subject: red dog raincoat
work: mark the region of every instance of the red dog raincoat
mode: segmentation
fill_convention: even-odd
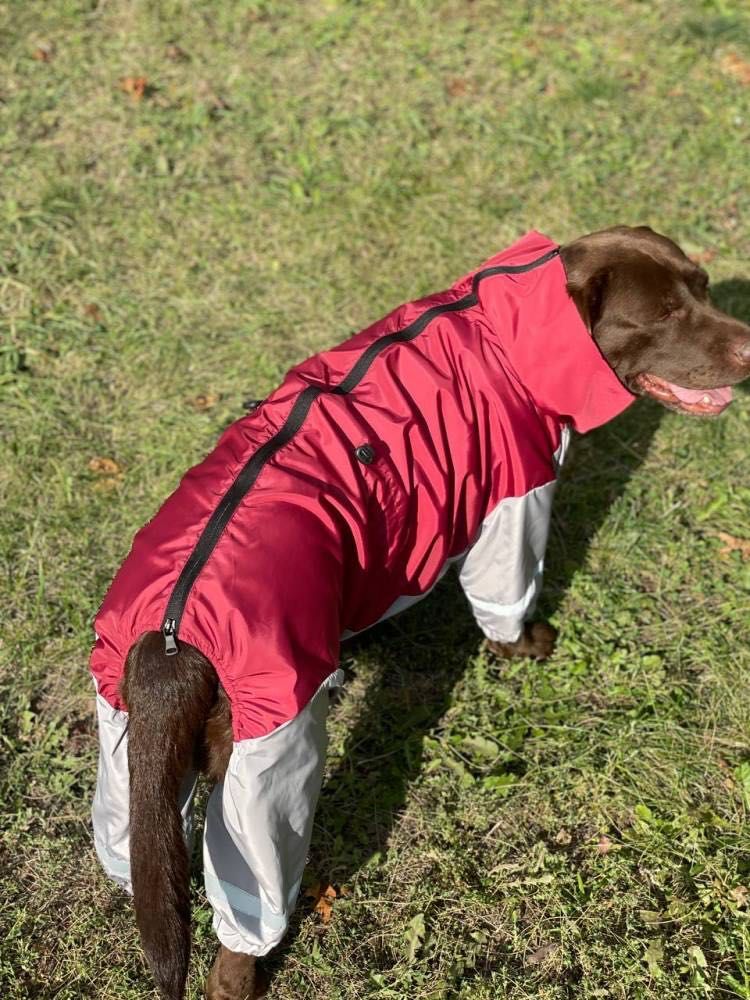
[[[155,517],[139,532],[98,613],[91,665],[97,686],[102,753],[93,814],[97,851],[109,875],[129,887],[126,708],[118,691],[127,651],[144,631],[162,630],[168,654],[189,641],[212,662],[231,701],[235,744],[226,778],[210,798],[204,841],[205,878],[218,938],[232,950],[262,955],[281,939],[299,888],[323,767],[328,686],[340,683],[339,646],[342,636],[364,629],[424,597],[453,563],[482,632],[494,640],[515,641],[540,589],[553,489],[570,427],[584,432],[616,416],[633,400],[600,354],[566,290],[566,275],[555,244],[534,231],[441,293],[407,304],[344,343],[299,364],[261,405],[229,428],[206,459],[189,471]],[[183,795],[183,815],[190,826],[193,775]]]

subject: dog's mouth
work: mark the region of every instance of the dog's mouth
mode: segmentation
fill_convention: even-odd
[[[670,408],[682,412],[702,416],[717,416],[729,406],[733,397],[732,388],[727,386],[704,389],[695,389],[683,387],[650,373],[641,373],[634,379],[640,390]]]

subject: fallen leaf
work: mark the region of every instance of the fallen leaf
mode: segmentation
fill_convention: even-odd
[[[601,835],[597,844],[597,853],[604,856],[610,852],[613,846],[612,841],[605,835]]]
[[[138,76],[136,77],[130,76],[121,78],[119,85],[120,89],[129,95],[134,102],[140,102],[143,98],[146,92],[148,85],[148,79],[144,76]]]
[[[463,79],[459,78],[454,78],[449,80],[446,87],[448,94],[453,97],[459,97],[466,94],[468,90],[467,82]]]
[[[737,537],[725,532],[720,531],[715,533],[716,537],[725,544],[719,549],[719,554],[724,557],[728,557],[733,551],[739,551],[743,559],[750,559],[750,540]]]
[[[49,62],[52,58],[54,54],[54,47],[52,43],[48,42],[40,42],[33,52],[32,57],[34,60],[42,62]]]
[[[313,908],[314,912],[318,913],[324,924],[328,924],[331,920],[333,909],[332,902],[337,896],[337,890],[329,883],[316,882],[305,891],[305,896],[315,900]]]
[[[720,59],[720,68],[725,74],[733,77],[745,86],[750,86],[750,64],[735,53],[727,53]]]
[[[119,465],[113,459],[105,457],[93,457],[88,464],[88,468],[97,475],[106,475],[104,476],[120,475],[122,471]]]
[[[83,311],[86,316],[95,322],[101,324],[104,318],[100,308],[94,303],[89,303],[84,306]]]
[[[548,943],[541,946],[525,958],[525,965],[541,965],[545,960],[553,955],[557,951],[559,946],[554,943]]]
[[[187,400],[188,405],[197,411],[201,412],[209,409],[216,405],[220,398],[218,394],[208,393],[203,393]]]
[[[555,837],[555,841],[557,844],[565,846],[570,844],[572,841],[572,835],[564,828],[559,830]]]
[[[314,906],[314,911],[319,914],[323,923],[328,924],[332,917],[333,908],[331,902],[324,897],[321,897]]]

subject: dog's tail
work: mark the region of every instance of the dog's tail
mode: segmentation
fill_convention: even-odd
[[[216,696],[218,680],[210,662],[191,646],[183,642],[178,655],[166,657],[162,633],[149,631],[131,649],[127,658],[123,691],[129,712],[128,753],[130,784],[130,857],[135,913],[144,952],[159,990],[166,1000],[183,1000],[190,950],[189,862],[179,805],[179,794],[183,781],[196,760],[197,747]]]

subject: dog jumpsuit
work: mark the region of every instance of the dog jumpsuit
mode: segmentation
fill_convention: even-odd
[[[181,641],[191,643],[211,661],[231,702],[234,744],[226,777],[211,793],[204,832],[204,875],[218,938],[233,951],[262,956],[282,939],[299,890],[324,766],[328,689],[341,683],[340,638],[362,630],[423,598],[453,564],[482,633],[494,640],[515,641],[534,606],[540,587],[555,480],[571,426],[584,432],[618,415],[633,399],[605,362],[566,291],[566,275],[555,244],[533,231],[443,292],[402,306],[351,339],[298,365],[259,407],[229,427],[211,453],[188,473],[151,521],[139,532],[96,617],[91,666],[96,685],[101,754],[93,810],[95,848],[108,875],[129,889],[127,711],[119,688],[128,649],[145,631],[162,630],[166,653],[178,653]],[[180,804],[189,838],[195,775],[188,775]]]

